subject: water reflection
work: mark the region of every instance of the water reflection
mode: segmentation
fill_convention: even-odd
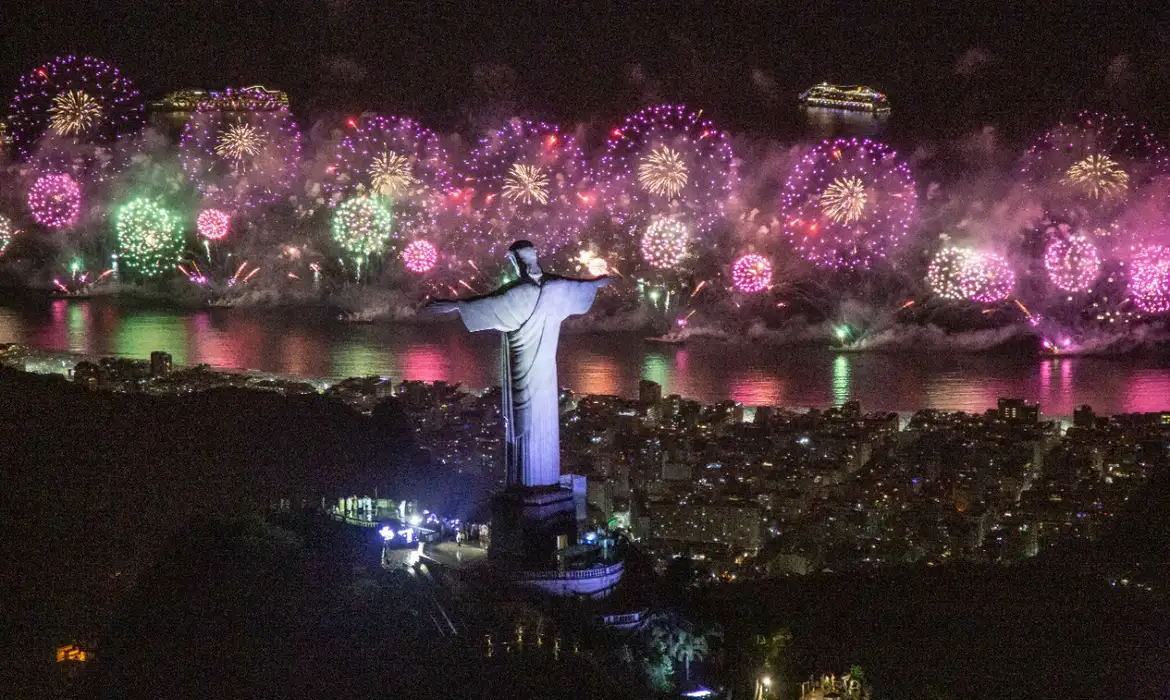
[[[91,320],[91,310],[89,304],[74,304],[69,306],[67,311],[69,344],[70,350],[88,353],[93,352],[89,341],[94,335],[90,332]],[[57,300],[54,304],[54,308],[59,304],[65,304],[65,300]]]
[[[665,391],[706,402],[732,399],[747,405],[827,406],[858,398],[865,410],[911,411],[924,407],[982,412],[1007,395],[1039,402],[1045,415],[1066,416],[1083,403],[1102,413],[1170,410],[1170,357],[1155,355],[1119,358],[1038,358],[1011,349],[978,355],[942,354],[845,354],[814,346],[788,347],[695,340],[682,349],[645,345],[638,333],[577,333],[561,342],[558,357],[560,383],[581,393],[635,396],[640,377],[660,383]],[[348,376],[379,375],[395,379],[445,380],[480,389],[498,381],[499,338],[492,334],[467,334],[459,323],[417,326],[341,324],[322,313],[265,310],[162,311],[120,307],[116,300],[95,299],[88,301],[44,300],[0,307],[0,342],[17,342],[48,350],[63,350],[146,359],[153,350],[169,350],[177,364],[207,363],[217,367],[257,369],[307,378],[341,379]]]
[[[586,352],[578,359],[574,358],[572,365],[579,379],[577,390],[584,394],[607,395],[620,395],[624,393],[622,389],[619,370],[613,358],[607,355]],[[564,360],[558,359],[558,368],[562,377],[565,376]]]
[[[820,139],[855,136],[876,137],[882,133],[889,116],[889,112],[877,114],[869,112],[834,109],[822,107],[805,107],[804,111],[806,115],[808,130]]]
[[[843,353],[837,353],[833,363],[832,378],[832,388],[833,404],[839,406],[850,400],[852,395],[851,388],[852,384],[851,377],[851,358]]]
[[[114,353],[122,357],[148,358],[153,350],[164,350],[169,352],[175,364],[189,364],[188,341],[188,330],[183,318],[167,313],[146,312],[124,316],[114,332]]]
[[[730,398],[747,406],[768,406],[781,405],[785,404],[784,386],[780,379],[770,372],[752,369],[743,372],[737,376],[730,386]]]
[[[438,345],[421,345],[412,347],[404,353],[402,363],[402,376],[415,380],[430,381],[444,380],[451,381],[451,374],[448,359],[444,355],[443,351]]]
[[[642,379],[655,382],[662,386],[664,394],[677,393],[672,385],[669,365],[665,356],[654,352],[646,354],[643,360]]]

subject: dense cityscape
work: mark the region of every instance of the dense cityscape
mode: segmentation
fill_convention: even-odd
[[[675,395],[663,396],[661,386],[643,379],[636,398],[561,393],[562,471],[586,478],[590,527],[618,529],[644,544],[660,573],[680,557],[693,560],[696,585],[739,579],[800,574],[824,570],[867,570],[903,564],[939,565],[952,561],[1011,563],[1084,540],[1091,541],[1170,459],[1170,412],[1100,416],[1084,405],[1069,419],[1043,418],[1039,406],[1008,397],[981,414],[924,409],[911,415],[864,413],[856,400],[828,409],[793,410],[728,402],[708,406]],[[331,384],[194,368],[172,368],[169,354],[158,351],[150,360],[61,361],[13,345],[0,352],[0,363],[17,369],[67,373],[74,383],[96,390],[179,396],[228,387],[270,391],[285,395],[322,394],[368,416],[381,401],[393,396],[407,414],[417,444],[428,452],[432,469],[466,475],[495,489],[504,487],[499,390],[474,391],[444,382],[394,381],[384,377],[354,378]]]
[[[1074,561],[1116,530],[1157,474],[1164,474],[1170,460],[1170,412],[1101,416],[1085,405],[1071,417],[1050,419],[1036,405],[1007,396],[981,414],[924,409],[912,414],[868,413],[855,400],[831,408],[799,410],[725,402],[709,406],[674,395],[663,396],[660,385],[643,379],[636,397],[559,393],[563,484],[580,497],[583,543],[626,550],[627,577],[607,599],[589,605],[602,627],[612,629],[650,687],[725,688],[754,683],[756,693],[813,698],[831,691],[861,697],[873,692],[860,665],[816,669],[814,681],[785,676],[789,631],[773,627],[764,646],[731,665],[703,663],[705,650],[690,658],[701,671],[693,681],[654,646],[656,635],[688,634],[713,649],[736,636],[671,616],[672,604],[645,588],[650,576],[678,596],[715,595],[732,588],[827,576],[848,577],[919,568],[1016,567],[1028,561]],[[382,567],[388,570],[450,570],[467,584],[476,580],[494,531],[482,498],[506,487],[499,389],[473,390],[444,382],[397,381],[384,377],[354,378],[332,383],[174,366],[167,352],[155,352],[149,361],[52,355],[9,344],[0,353],[0,364],[15,371],[64,376],[89,395],[192,397],[228,391],[323,399],[359,416],[398,415],[419,453],[414,459],[429,476],[397,483],[396,491],[361,491],[356,482],[332,492],[300,489],[266,494],[278,524],[296,512],[316,512],[357,526],[383,528]],[[1165,597],[1160,568],[1108,558],[1088,571],[1091,585],[1155,602]],[[525,625],[487,623],[475,653],[525,655]],[[582,643],[574,626],[561,624],[547,642],[601,660],[615,650]],[[59,650],[60,664],[84,665],[95,647],[73,645]],[[440,623],[458,604],[439,597],[433,614]],[[573,567],[612,570],[591,555]],[[633,569],[629,549],[635,547],[644,570]]]

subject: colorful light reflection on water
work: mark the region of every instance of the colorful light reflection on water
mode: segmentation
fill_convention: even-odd
[[[640,378],[660,382],[665,391],[708,402],[732,399],[748,405],[829,406],[856,397],[866,410],[912,411],[927,406],[953,410],[984,411],[1002,396],[1020,396],[1040,403],[1045,414],[1064,416],[1084,402],[1103,413],[1169,410],[1170,406],[1170,359],[1153,355],[1122,358],[1038,358],[1018,349],[978,354],[836,353],[826,348],[748,343],[732,344],[700,340],[674,347],[644,343],[639,334],[566,332],[560,344],[559,368],[562,385],[581,393],[634,395]],[[186,311],[128,308],[108,299],[87,301],[58,300],[0,306],[0,342],[17,342],[48,350],[147,358],[152,350],[169,350],[176,363],[273,372],[308,378],[340,379],[347,376],[376,375],[396,379],[444,380],[478,388],[495,384],[500,344],[493,334],[467,334],[457,322],[419,325],[343,324],[322,313],[229,309]]]

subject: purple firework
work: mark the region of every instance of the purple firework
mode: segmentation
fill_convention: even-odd
[[[607,209],[614,218],[623,223],[632,218],[647,218],[655,216],[683,216],[695,225],[700,235],[720,219],[738,181],[736,161],[727,134],[682,105],[663,105],[647,108],[626,118],[622,125],[611,130],[601,162],[602,193]]]
[[[352,127],[336,147],[334,161],[327,170],[326,187],[331,194],[330,203],[334,204],[353,194],[379,196],[385,198],[392,204],[397,227],[404,238],[423,237],[434,238],[439,230],[437,213],[448,201],[452,192],[452,180],[447,152],[436,134],[409,118],[370,116],[351,123]]]
[[[1050,209],[1065,209],[1074,204],[1108,212],[1114,211],[1140,191],[1155,177],[1166,172],[1166,153],[1164,148],[1144,125],[1117,116],[1082,111],[1072,123],[1061,123],[1041,136],[1029,149],[1022,160],[1021,171],[1025,183],[1037,191]]]
[[[886,145],[866,139],[853,138],[826,141],[812,148],[793,169],[782,191],[781,214],[786,235],[794,247],[807,259],[820,267],[866,269],[886,256],[906,235],[916,212],[916,188],[907,165]]]
[[[58,57],[23,76],[9,106],[8,130],[10,139],[22,157],[28,157],[41,135],[50,134],[61,141],[107,143],[123,134],[136,131],[143,123],[143,103],[131,81],[121,75],[117,69],[95,57]]]
[[[591,213],[596,199],[584,157],[575,137],[560,131],[555,125],[512,119],[504,127],[481,139],[464,164],[462,190],[455,195],[468,222],[465,228],[476,248],[495,254],[515,240],[525,237],[550,253],[575,240]]]
[[[300,159],[300,135],[286,107],[276,100],[259,92],[226,90],[201,103],[189,119],[180,143],[183,166],[190,180],[210,199],[230,208],[244,208],[277,200],[286,193],[294,178]],[[248,99],[240,99],[238,93],[247,93]]]

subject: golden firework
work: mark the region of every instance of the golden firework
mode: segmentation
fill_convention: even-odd
[[[260,130],[241,121],[234,124],[222,133],[214,149],[216,155],[233,160],[238,163],[246,157],[253,157],[259,154],[264,142],[264,137]]]
[[[369,169],[371,187],[374,192],[382,196],[395,197],[407,193],[418,181],[412,174],[410,158],[392,151],[385,151],[373,159]]]
[[[540,166],[530,166],[517,163],[513,164],[504,180],[502,190],[504,197],[512,201],[518,201],[525,204],[536,202],[547,205],[548,199],[549,179]]]
[[[1107,199],[1124,197],[1128,189],[1129,177],[1120,167],[1118,163],[1106,155],[1094,154],[1072,165],[1061,182],[1063,185],[1075,188],[1084,194],[1095,199]]]
[[[49,110],[50,116],[50,127],[60,136],[80,135],[91,129],[100,120],[102,113],[101,105],[85,92],[69,90],[56,96],[53,100],[53,105]]]
[[[640,184],[647,190],[653,194],[662,195],[672,199],[677,197],[688,181],[688,170],[680,152],[667,147],[662,147],[651,152],[638,167],[638,175]]]
[[[863,215],[869,196],[864,182],[859,177],[851,176],[834,179],[824,191],[819,199],[818,203],[824,214],[838,224],[849,224],[858,221]]]

